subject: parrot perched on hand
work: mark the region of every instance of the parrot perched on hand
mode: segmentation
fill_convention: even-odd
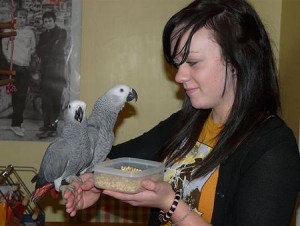
[[[94,151],[94,155],[92,163],[81,173],[88,172],[92,172],[95,165],[100,162],[104,161],[111,149],[114,141],[114,132],[113,130],[119,113],[122,109],[126,102],[132,101],[134,98],[137,102],[138,97],[137,92],[132,88],[124,84],[120,84],[113,87],[97,99],[95,103],[92,111],[88,119],[88,124],[87,129],[91,147]]]
[[[35,189],[31,197],[32,202],[36,202],[49,190],[54,188],[58,192],[63,192],[67,189],[75,189],[71,184],[66,185],[62,185],[62,181],[66,181],[69,183],[74,180],[81,181],[79,177],[76,176],[84,167],[92,161],[93,153],[90,147],[87,131],[87,126],[86,105],[83,101],[75,100],[70,102],[65,112],[64,123],[61,134],[52,141],[48,147],[43,157],[38,174],[33,177],[32,182],[36,182]]]

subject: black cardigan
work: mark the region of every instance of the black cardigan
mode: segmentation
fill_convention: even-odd
[[[300,186],[300,157],[299,152],[295,138],[292,132],[281,119],[276,116],[267,120],[248,137],[230,157],[220,165],[218,182],[215,197],[213,214],[211,223],[216,226],[289,226],[295,205],[295,203]],[[172,126],[177,119],[179,114],[175,113],[149,131],[138,137],[121,144],[114,146],[108,158],[129,157],[133,157],[151,160],[158,160],[159,152],[162,145],[172,132]],[[160,224],[157,219],[158,213],[158,209],[153,209],[150,216],[149,226],[155,226]]]

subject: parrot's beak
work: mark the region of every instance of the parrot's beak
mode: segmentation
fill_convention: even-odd
[[[132,101],[134,98],[136,102],[138,98],[137,92],[132,88],[128,95],[126,99],[127,102]]]
[[[83,116],[84,112],[82,108],[80,107],[79,106],[75,113],[75,120],[81,123],[83,119]]]

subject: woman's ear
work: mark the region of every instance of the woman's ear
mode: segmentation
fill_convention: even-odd
[[[237,74],[237,70],[235,69],[236,68],[231,65],[230,66],[230,69],[233,76],[236,76]]]

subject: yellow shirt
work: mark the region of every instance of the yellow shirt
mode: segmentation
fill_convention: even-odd
[[[216,183],[218,178],[218,169],[211,172],[206,176],[192,180],[191,180],[190,176],[195,164],[201,164],[202,159],[206,157],[215,145],[217,136],[221,129],[222,125],[214,123],[211,116],[210,116],[205,123],[200,135],[198,141],[195,146],[188,155],[170,167],[167,168],[165,174],[164,179],[172,185],[175,190],[182,189],[183,193],[182,199],[188,204],[206,220],[210,223],[213,209],[214,197],[216,187]]]
[[[211,221],[214,204],[214,199],[216,188],[219,172],[219,168],[217,168],[206,182],[203,187],[201,193],[198,209],[202,214],[203,212],[202,216],[206,221],[210,223]],[[216,137],[222,128],[222,125],[214,123],[212,119],[211,114],[210,116],[206,122],[198,140],[200,143],[204,143],[211,147],[214,147],[217,141]]]

